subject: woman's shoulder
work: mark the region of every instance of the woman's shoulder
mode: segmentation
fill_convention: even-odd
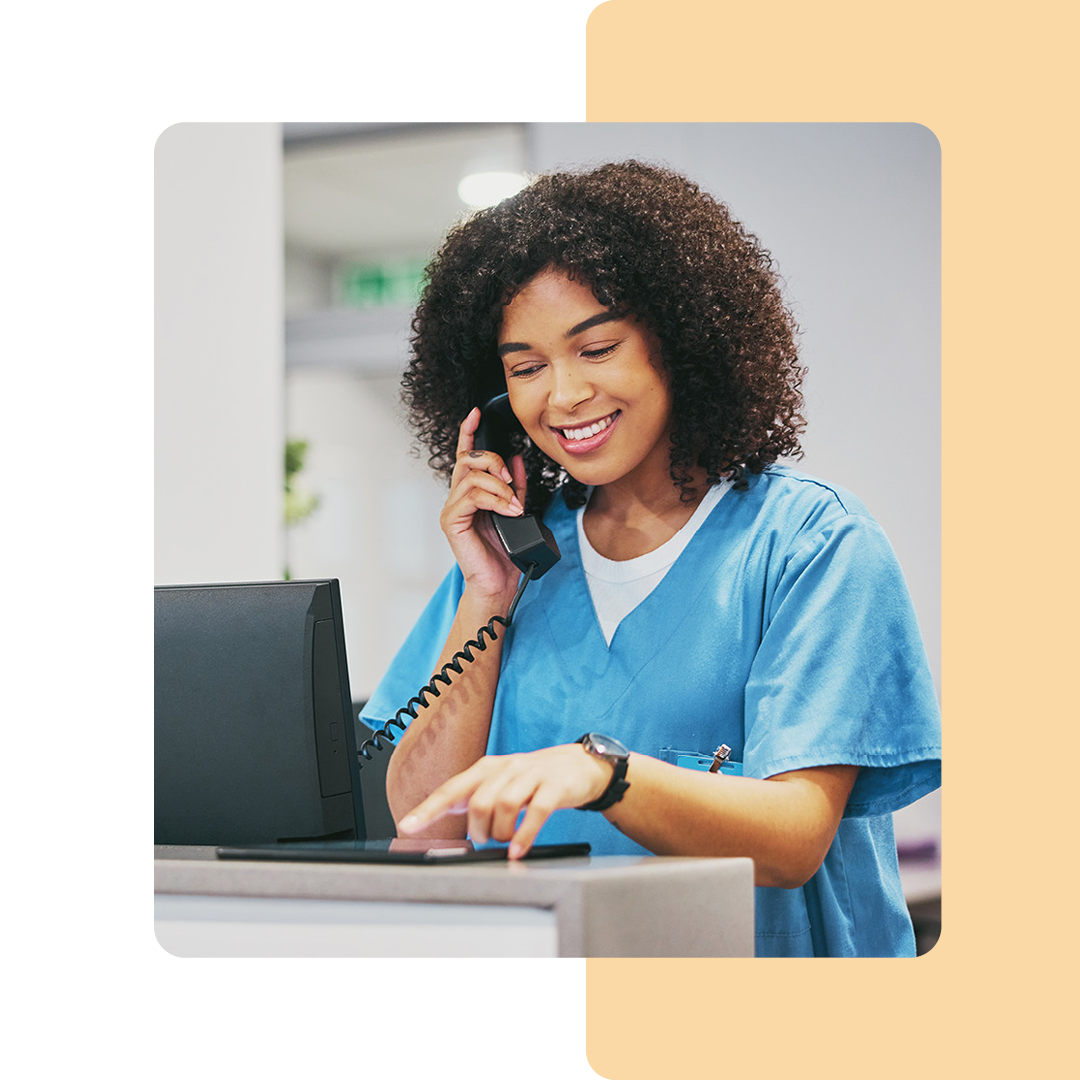
[[[842,486],[784,465],[770,465],[759,474],[748,476],[748,491],[741,493],[751,497],[773,513],[790,513],[797,517],[806,514],[827,519],[846,517],[874,522],[872,514],[858,497]]]
[[[883,558],[890,558],[891,545],[880,524],[860,499],[844,487],[787,466],[771,465],[758,474],[747,477],[748,485],[745,491],[729,491],[722,502],[741,500],[730,505],[738,506],[737,517],[745,531],[762,539],[762,547],[773,554],[818,549],[838,544],[851,545],[863,552],[862,557],[870,559],[876,551]]]

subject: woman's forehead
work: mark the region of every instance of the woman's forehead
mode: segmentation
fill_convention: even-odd
[[[513,325],[533,322],[566,321],[566,330],[588,315],[609,311],[596,297],[591,286],[575,278],[563,269],[548,268],[535,275],[519,288],[503,309],[499,337],[504,336]]]

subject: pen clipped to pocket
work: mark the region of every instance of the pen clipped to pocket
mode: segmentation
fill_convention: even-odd
[[[717,772],[727,775],[743,775],[743,763],[730,760],[731,748],[723,744],[713,753],[703,753],[691,750],[683,750],[664,747],[660,749],[658,755],[660,759],[674,765],[706,772]]]

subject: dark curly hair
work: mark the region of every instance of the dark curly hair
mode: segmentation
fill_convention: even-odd
[[[541,269],[556,268],[590,286],[600,305],[634,315],[658,336],[672,394],[671,475],[686,499],[693,497],[692,468],[703,467],[712,483],[728,475],[744,490],[746,472],[756,473],[783,456],[799,456],[803,369],[798,365],[795,323],[784,305],[770,255],[719,202],[688,179],[666,169],[627,160],[580,173],[560,172],[540,176],[515,196],[476,213],[454,227],[426,271],[424,289],[412,323],[412,357],[401,383],[407,412],[434,469],[449,479],[454,466],[459,425],[472,407],[504,388],[503,368],[495,349],[504,307]],[[585,489],[521,435],[514,448],[525,456],[529,510],[545,507],[558,484],[565,483],[568,505],[583,505]]]

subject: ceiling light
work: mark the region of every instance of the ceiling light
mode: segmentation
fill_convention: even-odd
[[[458,194],[464,203],[474,208],[482,208],[491,206],[517,193],[528,183],[527,177],[520,173],[504,172],[477,172],[464,177],[458,185]]]

